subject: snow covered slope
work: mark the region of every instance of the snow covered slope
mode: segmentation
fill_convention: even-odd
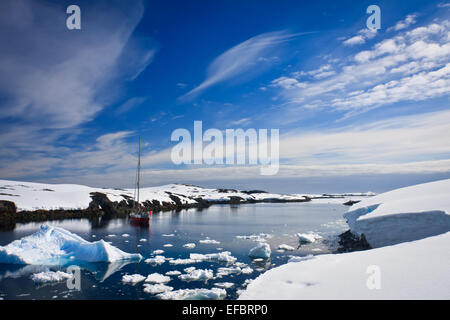
[[[321,255],[298,262],[291,262],[266,272],[250,283],[238,299],[386,299],[450,299],[450,231],[444,234],[412,242],[363,251],[341,254],[333,254]],[[379,274],[378,281],[372,277]]]
[[[374,248],[409,241],[416,240],[450,231],[450,179],[412,186],[391,191],[366,199],[356,204],[344,215],[352,233],[360,235],[364,234],[369,244]]]
[[[133,198],[134,193],[134,189],[121,189],[93,188],[85,186],[72,184],[50,184],[0,180],[0,200],[6,200],[14,202],[16,204],[18,211],[32,211],[41,209],[46,210],[55,210],[59,209],[68,210],[87,209],[91,200],[90,193],[94,192],[98,192],[106,194],[109,200],[119,202],[129,197]],[[195,199],[201,198],[201,199],[212,202],[223,202],[229,201],[235,196],[247,201],[303,201],[309,198],[308,195],[291,195],[273,194],[261,192],[254,192],[250,193],[237,190],[223,189],[213,189],[181,184],[169,184],[164,186],[141,188],[140,198],[142,202],[155,200],[161,203],[165,202],[171,204],[175,204],[175,202],[170,196],[171,194],[179,198],[182,204],[194,204],[198,203]],[[342,198],[338,200],[343,203],[347,200]],[[316,195],[311,196],[317,198],[323,197]]]
[[[94,242],[90,242],[62,228],[45,225],[41,225],[40,230],[31,235],[12,242],[4,247],[0,246],[0,263],[46,265],[63,265],[76,262],[114,262],[124,260],[139,260],[143,257],[139,254],[131,254],[124,252],[117,248],[102,240]]]

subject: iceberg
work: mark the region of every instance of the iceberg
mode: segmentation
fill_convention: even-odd
[[[271,250],[269,244],[268,244],[264,242],[260,242],[258,245],[250,250],[249,255],[250,258],[259,258],[266,259],[270,258]]]
[[[33,234],[12,242],[5,246],[0,246],[0,263],[42,265],[61,265],[74,264],[78,262],[113,262],[125,260],[139,260],[143,257],[139,254],[132,254],[124,252],[117,248],[102,240],[90,242],[73,233],[59,227],[53,227],[46,224],[40,226],[40,230]]]

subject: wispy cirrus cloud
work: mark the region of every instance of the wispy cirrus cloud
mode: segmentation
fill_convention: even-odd
[[[84,12],[96,13],[83,15],[82,30],[68,30],[65,26],[65,20],[67,16],[60,6],[25,0],[13,1],[7,0],[0,3],[0,41],[2,48],[0,55],[0,96],[2,100],[0,118],[6,118],[38,124],[42,127],[53,128],[68,128],[80,125],[90,120],[117,97],[118,79],[132,80],[138,76],[152,60],[156,47],[152,41],[137,41],[131,35],[142,17],[144,8],[140,1],[134,1],[132,5],[126,6],[117,1],[111,2],[98,2],[83,5]]]
[[[195,97],[205,90],[219,83],[235,78],[240,75],[247,73],[251,70],[255,74],[262,71],[261,65],[264,62],[268,62],[266,56],[272,55],[282,44],[294,39],[296,37],[306,33],[298,33],[296,34],[285,31],[276,31],[274,32],[264,33],[251,38],[229,49],[220,55],[208,66],[206,78],[202,83],[179,98],[179,101],[186,101]]]

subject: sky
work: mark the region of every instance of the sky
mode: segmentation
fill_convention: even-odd
[[[75,183],[98,187],[131,187],[135,180],[138,138],[142,138],[142,166],[144,187],[172,183],[187,183],[209,187],[256,189],[287,193],[384,191],[417,183],[450,178],[450,3],[444,1],[265,1],[204,0],[181,1],[49,1],[1,0],[0,5],[0,169],[0,179],[55,183]],[[171,158],[172,148],[178,143],[170,140],[175,129],[183,128],[193,132],[194,121],[202,121],[203,129],[278,129],[280,166],[276,175],[262,176],[258,167],[250,164],[238,165],[174,164]],[[81,12],[81,30],[69,30],[66,26],[67,6],[77,4]],[[381,28],[375,31],[366,28],[367,6],[377,4],[381,11]]]

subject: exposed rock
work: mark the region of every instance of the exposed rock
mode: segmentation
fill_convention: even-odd
[[[339,235],[339,242],[338,242],[340,246],[336,251],[340,253],[345,252],[359,251],[371,249],[371,248],[363,233],[360,237],[356,235],[355,235],[349,230]]]
[[[352,205],[360,202],[362,200],[350,200],[344,203],[343,204],[345,205],[352,206]]]
[[[10,201],[4,200],[0,200],[0,230],[11,230],[15,228],[15,217],[17,210],[15,203]]]

